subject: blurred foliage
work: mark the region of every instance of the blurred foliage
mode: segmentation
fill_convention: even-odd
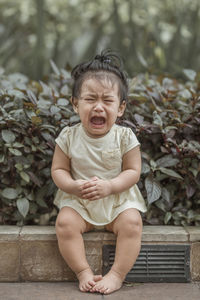
[[[184,69],[185,82],[168,76],[154,76],[147,73],[130,79],[130,89],[129,102],[124,119],[119,123],[133,128],[141,143],[142,156],[143,162],[141,179],[139,185],[148,206],[148,212],[142,216],[146,224],[200,225],[200,74],[190,69]],[[71,83],[70,74],[64,69],[59,69],[52,60],[51,65],[54,72],[42,81],[31,80],[26,76],[16,72],[7,76],[3,69],[0,69],[0,126],[1,130],[0,139],[0,224],[38,224],[42,225],[54,224],[57,213],[57,209],[53,206],[53,200],[56,188],[51,179],[50,172],[52,157],[55,144],[54,140],[64,126],[73,124],[79,120],[73,112],[69,99],[71,92]]]
[[[126,58],[125,65],[130,77],[140,72],[147,71],[154,74],[158,71],[162,73],[168,72],[176,77],[182,75],[182,69],[192,69],[196,71],[200,70],[200,4],[199,0],[150,0],[126,0],[122,1],[118,0],[56,0],[0,0],[0,63],[9,73],[20,72],[29,76],[29,78],[41,79],[43,75],[49,73],[49,66],[48,62],[50,58],[61,68],[69,63],[73,65],[95,54],[101,50],[110,47],[117,50]]]

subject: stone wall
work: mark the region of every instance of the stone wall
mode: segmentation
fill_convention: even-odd
[[[0,282],[7,282],[30,281],[73,281],[76,279],[74,274],[68,267],[61,256],[58,249],[57,240],[54,227],[48,226],[26,226],[22,227],[12,226],[0,226]],[[194,281],[200,281],[200,227],[192,227],[158,226],[144,226],[142,240],[142,244],[183,244],[190,245],[190,263],[191,279]],[[95,231],[83,234],[86,251],[88,261],[92,268],[95,274],[102,274],[102,246],[110,244],[114,246],[116,239],[113,233]]]

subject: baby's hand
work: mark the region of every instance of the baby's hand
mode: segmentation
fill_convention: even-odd
[[[84,184],[88,182],[87,180],[77,179],[79,180],[75,180],[74,183],[72,194],[76,195],[77,197],[82,198],[82,192],[84,185]]]
[[[83,185],[82,190],[82,197],[83,199],[87,199],[91,201],[100,199],[107,196],[111,194],[112,188],[111,190],[111,185],[110,181],[106,180],[99,179],[98,177],[94,177],[89,181],[88,181]]]

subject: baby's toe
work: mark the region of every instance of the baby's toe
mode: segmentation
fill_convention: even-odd
[[[95,286],[96,282],[92,280],[90,281],[88,281],[88,283],[91,287],[91,288]]]
[[[102,278],[102,275],[94,275],[94,278],[93,278],[95,282],[102,280],[103,276]]]
[[[88,282],[86,285],[86,291],[92,290],[90,289],[94,286],[92,285]]]
[[[85,292],[84,286],[80,285],[82,286],[79,286],[79,288],[81,292]]]
[[[111,293],[111,291],[108,287],[103,293],[106,295]]]
[[[98,284],[100,285],[97,285],[94,287],[96,292],[100,292],[104,287],[102,284]]]
[[[91,288],[91,286],[87,283],[80,286],[81,293],[82,292],[86,292],[90,290]]]
[[[101,294],[105,294],[108,289],[109,288],[104,287],[99,290],[99,291]]]

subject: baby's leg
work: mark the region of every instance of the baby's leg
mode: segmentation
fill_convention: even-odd
[[[95,285],[96,281],[100,280],[103,276],[95,276],[90,268],[88,263],[86,259],[85,252],[84,243],[82,235],[85,232],[90,230],[94,227],[89,224],[73,209],[69,207],[63,207],[59,213],[56,222],[56,232],[58,240],[58,243],[61,254],[70,268],[75,272],[77,277],[79,281],[79,286],[80,290],[84,292],[88,291]]]
[[[114,263],[111,269],[101,280],[97,282],[92,291],[96,291],[105,294],[109,294],[117,290],[121,287],[124,280],[127,274],[133,266],[137,258],[140,251],[141,246],[142,224],[142,220],[139,212],[135,209],[130,208],[126,210],[120,214],[113,222],[106,227],[108,231],[113,231],[117,235],[116,248],[115,258]]]

